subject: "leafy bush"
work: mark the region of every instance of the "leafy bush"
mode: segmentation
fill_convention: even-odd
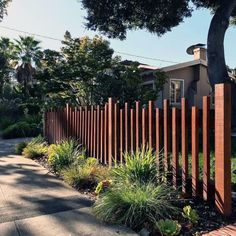
[[[68,167],[69,166],[73,163],[75,162],[79,162],[84,160],[84,152],[81,147],[79,147],[76,141],[72,140],[66,140],[59,143],[61,144],[51,145],[49,148],[48,155],[48,161],[50,165],[55,172],[59,172],[64,168]]]
[[[163,236],[174,236],[179,235],[181,229],[181,225],[176,221],[165,219],[167,220],[159,220],[156,224],[156,225],[160,232]]]
[[[155,181],[157,177],[157,173],[156,158],[151,149],[142,148],[142,150],[134,153],[135,154],[128,154],[130,153],[125,154],[124,158],[125,160],[125,164],[116,168],[112,172],[115,178],[119,181],[123,181],[133,183],[133,182],[144,183],[150,182],[155,182]]]
[[[7,116],[3,116],[1,117],[0,118],[0,128],[3,130],[7,128],[7,127],[12,125],[16,122],[15,121],[13,118]]]
[[[39,137],[37,137],[30,142],[28,144],[24,149],[23,151],[23,155],[28,158],[36,158],[41,157],[47,154],[47,145],[44,141],[40,135]]]
[[[36,125],[38,124],[29,124],[25,122],[18,122],[12,125],[11,125],[5,129],[4,129],[2,134],[2,138],[6,139],[11,138],[29,137],[34,137],[40,134],[40,128]]]
[[[199,219],[199,216],[196,210],[191,208],[191,206],[185,206],[183,209],[183,214],[182,212],[183,217],[187,219],[191,222],[193,223],[197,223]]]
[[[175,192],[172,188],[165,184],[161,184],[157,186],[152,183],[138,184],[118,184],[116,183],[102,195],[97,201],[94,206],[94,212],[97,217],[106,222],[113,223],[124,224],[133,228],[135,228],[142,225],[146,222],[151,222],[155,219],[161,219],[167,217],[172,214],[176,213],[177,209],[172,204],[171,198]]]
[[[15,145],[15,153],[19,155],[21,155],[24,149],[25,147],[26,149],[27,143],[28,142],[21,142]]]

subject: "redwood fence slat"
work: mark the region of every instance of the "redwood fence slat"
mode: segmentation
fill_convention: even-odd
[[[192,128],[191,126],[192,132],[192,196],[196,197],[198,195],[199,189],[199,111],[197,107],[192,107]]]
[[[153,109],[154,105],[153,101],[149,101],[148,106],[148,145],[152,150],[153,146]]]
[[[124,113],[123,109],[120,109],[120,163],[124,162],[123,161],[124,144]]]
[[[139,150],[140,146],[140,133],[141,135],[140,130],[140,103],[138,100],[136,103],[135,117],[136,121],[135,119],[136,127],[136,153]]]
[[[172,108],[172,165],[173,183],[174,187],[177,188],[177,182],[179,166],[179,141],[178,124],[178,109],[176,108]]]
[[[93,157],[96,158],[96,154],[97,150],[96,151],[97,139],[97,129],[98,131],[97,122],[97,110],[94,110],[93,121],[94,121],[93,124]]]
[[[100,161],[101,163],[105,163],[106,162],[102,160],[104,160],[104,110],[101,110],[101,114],[100,125]]]
[[[112,98],[109,98],[108,103],[108,159],[109,167],[113,166],[112,165],[112,159],[114,156],[114,141],[113,143],[114,137],[114,102]]]
[[[147,135],[146,120],[146,108],[142,108],[142,145],[143,147],[146,146],[147,139]]]
[[[169,114],[169,109],[170,111],[169,104],[169,100],[165,99],[164,102],[164,167],[165,171],[168,171],[170,167],[169,153],[170,151],[170,131]]]
[[[96,153],[96,157],[99,161],[100,157],[100,120],[101,114],[100,107],[98,104],[97,109],[97,144],[96,142],[97,147],[96,150],[97,148]]]
[[[107,140],[108,136],[108,104],[105,104],[104,117],[105,115],[104,120],[104,164],[107,164],[108,152],[108,138]]]
[[[211,200],[210,199],[210,97],[205,96],[204,98],[203,96],[203,112],[202,119],[203,141],[203,199],[207,201]]]
[[[87,151],[90,156],[90,149],[91,151],[90,147],[91,148],[90,144],[91,138],[90,140],[91,134],[91,111],[89,108],[88,112],[88,116],[87,127]]]
[[[130,152],[133,153],[134,151],[134,110],[132,109],[130,109]]]
[[[215,202],[216,206],[220,213],[226,216],[230,215],[232,211],[232,205],[231,182],[231,88],[229,84],[220,84],[215,86]]]
[[[187,188],[188,170],[188,129],[187,108],[187,100],[184,98],[182,98],[181,101],[181,134],[182,140],[181,138],[182,154],[182,190],[183,194],[187,194]]]
[[[115,164],[117,163],[118,159],[118,148],[119,144],[118,133],[118,117],[119,105],[116,103],[115,102],[114,109],[114,158]]]
[[[124,129],[125,135],[125,139],[124,137],[125,145],[125,152],[128,153],[129,149],[129,144],[130,142],[129,137],[130,139],[129,134],[129,124],[128,126],[129,120],[129,107],[128,103],[125,103],[125,111],[124,109],[125,117],[125,131]]]
[[[156,128],[155,132],[156,130],[156,152],[157,164],[159,172],[161,170],[162,162],[160,154],[161,149],[160,148],[160,109],[158,108],[156,108],[156,127],[154,128]]]
[[[181,98],[181,113],[178,108],[174,107],[170,110],[169,100],[164,100],[163,105],[163,111],[159,108],[154,108],[154,102],[149,100],[147,108],[141,108],[140,102],[135,102],[135,107],[133,108],[126,102],[122,108],[112,98],[103,106],[97,106],[73,107],[66,104],[66,108],[60,108],[47,111],[44,114],[43,134],[49,143],[56,143],[69,138],[75,138],[85,147],[89,155],[93,156],[103,164],[111,166],[117,163],[123,163],[123,153],[138,151],[141,146],[147,146],[153,149],[156,154],[156,158],[158,167],[158,171],[163,171],[162,166],[167,171],[172,170],[172,175],[168,175],[168,179],[172,176],[173,186],[178,189],[180,183],[181,184],[183,196],[187,197],[191,190],[194,197],[198,196],[207,201],[215,200],[215,204],[217,208],[222,214],[226,216],[230,215],[232,210],[231,186],[231,91],[229,84],[215,86],[215,113],[210,110],[210,97],[203,97],[203,108],[202,112],[196,107],[189,107],[185,98]],[[215,195],[214,200],[212,194],[212,188],[210,180],[210,137],[210,131],[215,132]],[[199,150],[203,151],[203,173],[199,173]],[[191,155],[191,176],[188,168],[189,162],[187,157]],[[181,171],[179,166],[180,152],[181,150]],[[201,188],[199,178],[202,177],[203,188]],[[199,149],[199,137],[202,141],[202,144]],[[191,143],[191,152],[189,152],[188,147]],[[188,138],[189,134],[191,130],[191,139]],[[172,160],[169,159],[172,152]],[[203,194],[200,194],[200,190],[203,190]],[[215,129],[212,128],[214,123]],[[202,132],[199,132],[201,127]]]

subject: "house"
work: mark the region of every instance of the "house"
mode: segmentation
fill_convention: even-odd
[[[155,103],[156,107],[162,108],[164,99],[170,99],[170,105],[173,106],[180,107],[181,103],[181,98],[183,97],[187,98],[189,106],[197,106],[202,109],[202,96],[212,96],[212,90],[209,81],[208,82],[206,48],[199,44],[191,47],[191,53],[189,53],[193,55],[193,60],[186,62],[173,65],[161,68],[156,68],[144,65],[139,66],[142,70],[143,86],[147,86],[151,89],[155,89],[154,78],[155,71],[160,70],[165,71],[168,77],[166,84],[165,84],[163,89],[160,93]],[[211,106],[214,102],[213,96],[212,97]]]

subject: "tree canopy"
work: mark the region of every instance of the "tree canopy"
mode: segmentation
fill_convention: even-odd
[[[137,0],[115,0],[107,2],[107,0],[82,0],[84,8],[87,9],[87,26],[89,29],[101,31],[109,37],[117,37],[121,39],[125,39],[127,30],[146,29],[150,32],[158,34],[159,36],[169,31],[183,21],[185,17],[191,17],[195,5],[198,8],[207,8],[215,11],[220,5],[225,5],[225,0],[184,0],[151,0],[147,1]],[[236,12],[235,9],[230,16],[235,16]]]
[[[0,22],[2,20],[4,16],[7,12],[7,9],[6,11],[8,4],[12,1],[10,0],[0,0]]]

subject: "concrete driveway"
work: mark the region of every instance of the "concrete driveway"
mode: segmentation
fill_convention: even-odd
[[[0,236],[75,236],[73,235],[85,236],[132,235],[137,235],[124,227],[106,225],[98,221],[91,213],[91,207],[92,203],[86,196],[82,195],[51,174],[43,167],[31,160],[12,154],[12,149],[17,142],[22,140],[0,140]]]

